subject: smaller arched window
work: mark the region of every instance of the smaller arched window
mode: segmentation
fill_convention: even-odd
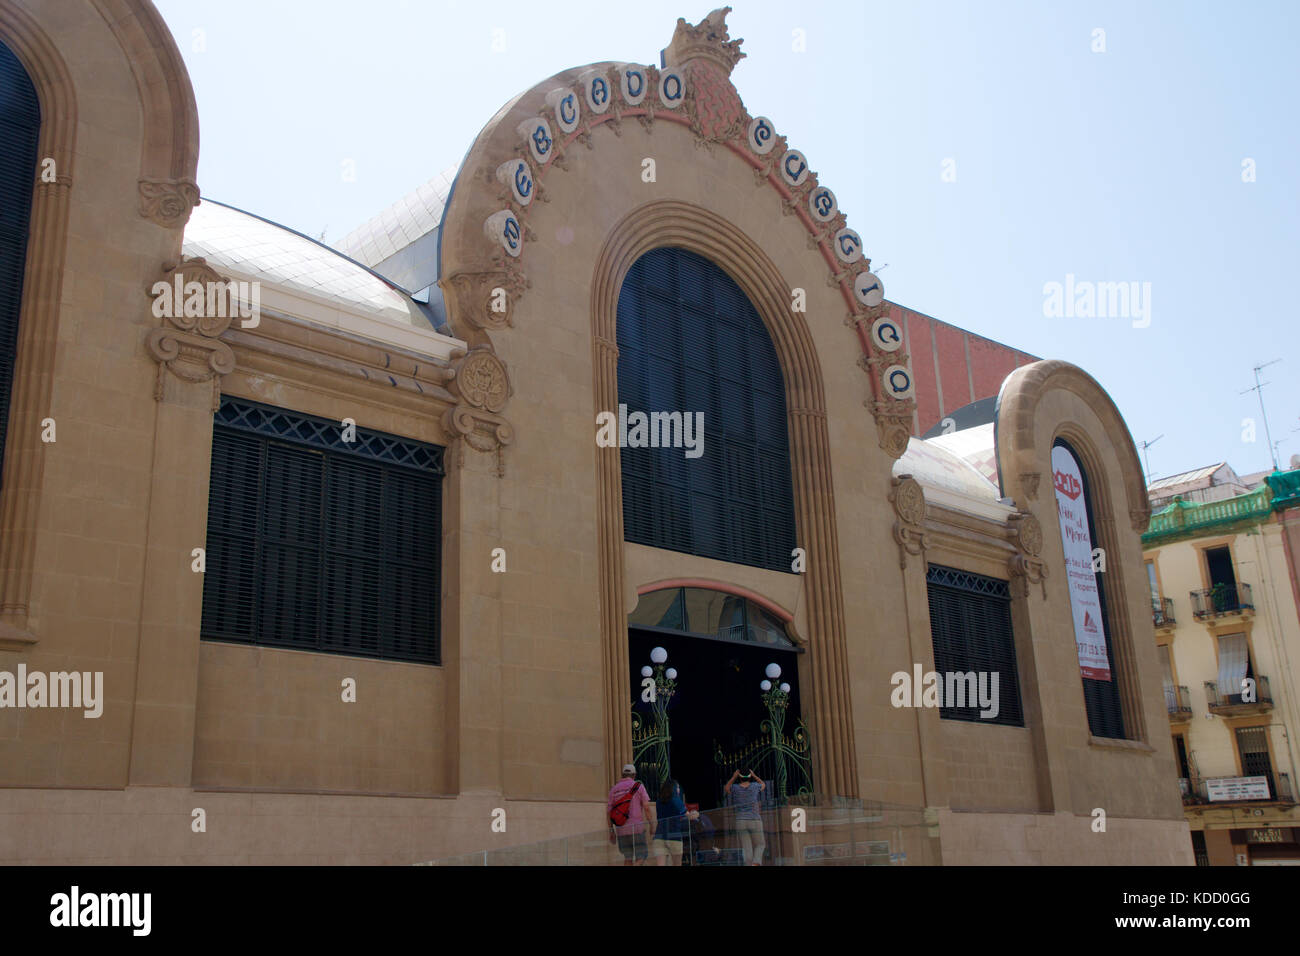
[[[1098,738],[1125,738],[1125,727],[1111,625],[1102,570],[1104,552],[1097,553],[1098,539],[1093,514],[1093,503],[1088,476],[1073,448],[1062,439],[1057,439],[1052,448],[1051,465],[1066,568],[1066,581],[1069,593],[1084,696],[1090,732]]]
[[[40,111],[35,88],[19,60],[4,44],[0,42],[0,481],[2,477],[18,337],[18,329],[32,197],[36,174]]]

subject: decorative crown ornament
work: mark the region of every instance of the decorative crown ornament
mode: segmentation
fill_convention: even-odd
[[[692,26],[683,18],[679,18],[671,42],[662,53],[664,66],[677,67],[694,59],[703,58],[716,63],[728,77],[738,61],[746,56],[740,49],[743,39],[730,40],[725,20],[732,8],[728,6],[713,11],[698,24]]]

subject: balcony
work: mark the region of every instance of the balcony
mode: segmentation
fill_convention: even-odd
[[[1198,621],[1211,620],[1231,615],[1242,616],[1255,614],[1250,584],[1239,583],[1235,585],[1218,584],[1209,589],[1204,589],[1190,592],[1194,617]]]
[[[1267,677],[1256,675],[1252,678],[1255,685],[1252,693],[1241,687],[1234,688],[1239,693],[1220,693],[1217,681],[1205,681],[1208,708],[1211,713],[1223,716],[1237,716],[1255,713],[1263,713],[1272,710],[1273,704]]]
[[[1167,685],[1164,689],[1168,715],[1171,723],[1184,723],[1191,719],[1192,713],[1189,691],[1186,686],[1177,686]]]
[[[1153,598],[1152,602],[1153,624],[1157,630],[1174,628],[1176,624],[1172,597],[1159,600]]]
[[[1252,777],[1180,778],[1179,783],[1184,805],[1213,806],[1230,806],[1236,804],[1256,804],[1270,802],[1286,804],[1296,804],[1289,773],[1276,774]],[[1268,781],[1266,787],[1261,788],[1260,779]]]

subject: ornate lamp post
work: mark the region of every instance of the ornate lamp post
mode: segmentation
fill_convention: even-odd
[[[644,689],[650,691],[649,700],[653,716],[651,733],[638,750],[636,758],[652,747],[654,751],[652,765],[659,773],[658,778],[652,782],[656,790],[670,777],[670,721],[667,709],[676,689],[677,669],[667,666],[668,652],[662,647],[657,646],[650,651],[650,658],[653,665],[644,665],[641,670],[642,678],[653,678],[653,687]],[[642,700],[647,696],[643,691]]]
[[[787,797],[787,777],[784,748],[782,744],[783,729],[790,696],[791,686],[787,683],[774,684],[780,677],[782,672],[780,666],[774,662],[768,664],[765,670],[767,678],[760,683],[760,687],[763,692],[762,699],[768,711],[768,719],[764,722],[763,729],[769,734],[771,750],[775,758],[775,786],[777,799],[783,803]]]

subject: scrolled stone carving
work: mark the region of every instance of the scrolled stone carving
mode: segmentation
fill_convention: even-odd
[[[187,179],[140,179],[139,184],[139,211],[141,216],[165,228],[181,228],[187,223],[192,210],[200,201],[200,192],[196,183]]]
[[[906,452],[911,435],[912,407],[911,402],[884,401],[867,403],[877,424],[879,445],[892,459],[899,459]]]
[[[894,488],[893,503],[898,517],[906,524],[918,526],[924,521],[925,501],[923,489],[917,481],[909,475],[894,480]]]
[[[449,301],[452,322],[463,320],[473,328],[494,331],[512,326],[515,306],[527,283],[521,273],[510,274],[506,271],[497,272],[459,273],[438,280]]]
[[[1019,523],[1018,535],[1021,547],[1029,557],[1037,557],[1041,554],[1044,538],[1041,524],[1033,514],[1027,513]]]
[[[235,370],[236,360],[233,350],[218,338],[230,325],[236,310],[229,296],[229,280],[216,272],[201,258],[186,258],[179,263],[166,266],[159,280],[148,289],[152,302],[152,314],[162,319],[162,325],[148,331],[145,340],[146,350],[159,365],[154,391],[155,400],[163,401],[165,377],[168,371],[182,381],[197,384],[211,381],[214,411],[219,405],[221,377]],[[187,288],[192,291],[197,282],[204,306],[196,311],[186,311]]]
[[[480,348],[472,350],[453,365],[454,376],[449,383],[449,390],[470,407],[484,409],[493,413],[502,412],[509,397],[510,387],[504,363],[487,349]]]
[[[925,497],[921,485],[910,475],[902,475],[892,478],[892,488],[889,497],[898,518],[893,529],[894,538],[899,547],[900,569],[906,569],[908,555],[920,556],[929,545],[929,535],[924,531]]]
[[[1027,596],[1029,586],[1033,584],[1040,585],[1044,599],[1047,599],[1045,580],[1048,575],[1047,567],[1041,559],[1044,537],[1041,522],[1030,512],[1017,512],[1008,518],[1008,534],[1016,544],[1019,552],[1009,558],[1008,569],[1017,596]]]
[[[690,115],[692,129],[700,140],[709,143],[721,143],[738,139],[745,133],[749,118],[741,99],[727,76],[712,61],[697,59],[687,64],[684,70],[688,80],[687,105]]]

